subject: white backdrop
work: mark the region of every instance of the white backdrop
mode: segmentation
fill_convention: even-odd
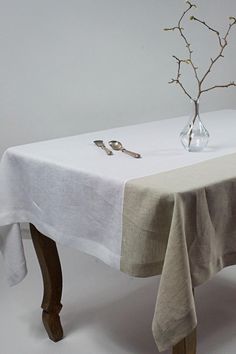
[[[188,101],[178,87],[170,86],[167,82],[175,75],[176,67],[171,55],[180,55],[184,53],[184,46],[177,34],[162,31],[164,27],[174,25],[185,6],[185,0],[0,0],[0,155],[7,146],[56,137],[77,134],[83,132],[177,116],[188,112],[189,106]],[[236,15],[236,0],[196,0],[198,8],[196,15],[208,20],[209,24],[225,30],[229,15]],[[200,25],[191,21],[184,27],[190,32],[192,42],[196,48],[195,55],[200,68],[207,65],[210,57],[216,55],[217,39],[215,35],[202,29]],[[225,53],[225,58],[210,77],[211,83],[222,83],[236,79],[236,27],[230,38],[230,44]],[[232,88],[213,92],[205,95],[201,103],[202,112],[224,108],[236,108],[236,89]],[[192,87],[192,77],[187,70],[185,77],[186,84]]]

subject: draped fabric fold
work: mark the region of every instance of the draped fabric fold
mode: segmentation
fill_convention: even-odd
[[[126,184],[124,197],[123,220],[123,235],[121,259],[121,270],[135,276],[147,277],[154,275],[161,275],[152,327],[155,340],[160,351],[166,350],[192,332],[197,324],[197,320],[193,292],[193,288],[203,283],[224,267],[236,264],[236,154],[228,156],[191,166],[151,176],[141,178],[130,181]]]

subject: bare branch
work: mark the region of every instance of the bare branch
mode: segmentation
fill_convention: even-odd
[[[169,83],[171,84],[175,83],[178,84],[186,95],[195,102],[199,99],[202,93],[218,88],[225,88],[233,86],[236,86],[235,82],[231,82],[225,85],[216,85],[202,90],[203,83],[207,77],[210,73],[212,69],[215,64],[219,59],[224,57],[223,53],[228,44],[228,37],[233,26],[236,25],[236,18],[232,16],[228,18],[230,20],[228,28],[224,36],[221,36],[220,32],[216,29],[207,24],[206,22],[194,16],[191,16],[190,19],[199,23],[212,32],[216,34],[219,44],[219,52],[214,58],[210,58],[210,63],[208,68],[200,80],[198,72],[198,67],[194,63],[192,57],[193,50],[182,25],[182,22],[188,12],[197,5],[191,3],[190,1],[186,1],[187,7],[181,16],[178,22],[177,26],[163,29],[166,31],[173,31],[177,30],[184,42],[187,49],[189,55],[187,59],[180,59],[174,55],[173,56],[177,62],[177,71],[176,78],[171,80]],[[185,88],[182,82],[180,81],[182,64],[190,64],[193,70],[194,76],[197,82],[198,91],[195,99],[193,99],[191,95]]]
[[[217,88],[228,88],[232,86],[235,86],[236,88],[236,83],[234,82],[230,82],[229,84],[221,85],[216,85],[206,89],[202,90],[201,93],[207,92],[211,90],[213,90]]]
[[[173,31],[179,28],[177,27],[172,27],[170,28],[164,28],[164,31]]]
[[[175,26],[168,28],[163,29],[166,31],[173,31],[178,30],[186,46],[189,56],[187,59],[180,59],[175,56],[173,56],[177,61],[178,66],[176,79],[172,79],[169,83],[175,83],[179,84],[179,85],[187,96],[191,99],[193,99],[192,97],[187,91],[183,85],[180,81],[180,76],[181,76],[180,72],[182,63],[190,64],[194,72],[195,77],[199,86],[200,80],[197,71],[197,66],[193,63],[192,56],[193,50],[192,52],[191,46],[185,34],[184,33],[184,29],[182,25],[182,21],[187,13],[194,7],[196,8],[196,5],[191,3],[190,1],[186,1],[187,7],[187,8],[183,13],[180,18],[177,26]]]
[[[206,22],[199,19],[194,16],[192,16],[191,15],[190,20],[192,20],[196,21],[202,24],[210,30],[210,31],[214,32],[217,36],[220,46],[222,47],[222,42],[219,31],[209,26]]]
[[[177,62],[178,67],[177,70],[177,74],[176,79],[173,79],[168,83],[171,84],[175,83],[179,85],[183,91],[189,98],[193,100],[193,99],[189,93],[188,93],[183,84],[180,80],[181,72],[181,64],[184,63],[189,64],[189,59],[180,59],[177,57],[173,55],[173,58],[175,58]]]
[[[228,44],[227,39],[232,28],[236,23],[236,19],[233,17],[228,18],[233,21],[229,23],[229,25],[227,31],[225,35],[221,40],[220,35],[219,36],[220,47],[221,47],[219,54],[213,59],[211,57],[211,62],[209,67],[207,71],[205,73],[200,81],[200,92],[202,84],[206,78],[210,73],[212,68],[217,61],[221,58],[224,57],[223,54],[223,53],[225,49]],[[222,41],[223,39],[224,43]]]
[[[189,53],[189,62],[194,72],[194,75],[198,83],[200,82],[197,71],[197,66],[193,63],[192,56],[193,50],[192,52],[191,46],[185,34],[184,35],[184,30],[181,24],[182,24],[182,21],[186,14],[194,7],[196,8],[196,5],[192,4],[190,1],[186,1],[186,2],[189,6],[188,7],[184,12],[179,21],[177,26],[180,34],[184,41],[186,45],[186,47]]]
[[[193,100],[192,96],[190,95],[184,87],[182,83],[179,81],[178,82],[179,86],[180,86],[186,95],[192,100]]]

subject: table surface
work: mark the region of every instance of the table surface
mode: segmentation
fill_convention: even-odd
[[[5,196],[3,205],[5,210],[9,208],[9,218],[2,218],[2,223],[22,222],[34,222],[46,235],[53,235],[56,241],[73,247],[97,257],[112,267],[120,269],[120,261],[122,238],[122,220],[124,189],[127,181],[149,175],[156,174],[195,164],[231,153],[236,151],[235,129],[236,121],[236,110],[225,110],[202,114],[202,118],[211,135],[208,148],[200,153],[190,153],[184,150],[179,139],[179,132],[186,123],[187,117],[181,117],[79,135],[18,146],[8,149],[3,157],[1,165],[2,178],[11,175],[11,187],[8,180],[2,183],[2,200]],[[108,156],[92,142],[96,139],[103,139],[105,143],[113,139],[121,141],[126,148],[141,153],[142,159],[136,159],[119,152],[114,152],[114,156]],[[19,204],[22,212],[17,214],[17,221],[10,210]],[[10,193],[3,192],[10,189]]]
[[[111,180],[120,182],[124,182],[130,179],[158,173],[193,164],[227,154],[231,153],[236,151],[236,142],[233,128],[236,124],[236,111],[232,110],[225,110],[213,112],[205,113],[201,115],[203,121],[210,133],[210,139],[208,147],[203,152],[190,154],[184,150],[180,142],[179,134],[186,123],[188,117],[180,117],[124,127],[89,133],[18,146],[10,148],[12,153],[43,162],[44,163],[56,165],[73,170],[101,177],[107,180]],[[120,152],[114,152],[113,156],[107,157],[105,153],[96,147],[92,142],[97,139],[103,139],[106,144],[111,140],[120,140],[127,149],[133,150],[141,153],[142,159],[138,160],[126,156]]]
[[[57,242],[70,246],[97,257],[113,267],[120,269],[120,262],[122,250],[124,197],[126,188],[130,181],[148,176],[161,174],[197,164],[236,152],[235,130],[236,126],[236,110],[226,110],[202,114],[203,121],[210,133],[210,142],[208,148],[200,153],[190,153],[185,151],[179,140],[179,133],[186,122],[186,117],[182,117],[80,135],[19,146],[8,149],[3,156],[0,166],[0,193],[2,202],[0,208],[0,247],[4,255],[8,271],[8,279],[13,285],[21,280],[25,274],[25,261],[18,222],[29,222],[36,226],[42,233],[51,237]],[[142,159],[135,159],[120,152],[115,152],[113,156],[108,156],[92,142],[97,139],[103,139],[106,144],[110,140],[120,140],[127,149],[141,153]]]

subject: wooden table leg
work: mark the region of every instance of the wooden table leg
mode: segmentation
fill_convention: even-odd
[[[59,256],[55,242],[46,236],[42,234],[36,229],[34,225],[30,224],[30,228],[32,240],[37,256],[41,270],[43,279],[44,289],[43,301],[41,306],[43,310],[42,317],[44,326],[50,339],[55,342],[60,341],[63,337],[63,331],[60,320],[59,314],[62,307],[61,301],[62,289],[62,274]],[[173,348],[172,354],[196,354],[196,346],[197,342],[196,335],[196,328],[192,333],[177,344]]]
[[[43,310],[42,317],[43,323],[46,330],[50,339],[55,342],[60,341],[63,337],[63,331],[60,320],[59,314],[62,307],[61,301],[62,289],[62,274],[59,256],[55,242],[49,238],[42,234],[36,229],[34,225],[30,224],[31,235],[33,243],[37,256],[41,270],[42,275],[43,279],[44,289],[43,301],[41,306]]]
[[[176,345],[173,348],[172,354],[196,354],[197,339],[196,334],[196,329],[194,329],[194,330],[190,335],[186,337]]]

